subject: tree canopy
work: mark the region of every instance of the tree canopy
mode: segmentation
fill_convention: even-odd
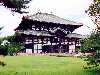
[[[93,0],[93,3],[90,5],[88,10],[87,11],[90,16],[94,16],[98,14],[100,14],[100,0]]]
[[[8,8],[10,8],[10,10],[16,12],[20,13],[24,13],[25,12],[21,10],[24,9],[28,8],[27,4],[30,3],[31,0],[0,0],[0,3],[2,3],[2,5]]]
[[[97,27],[97,30],[100,30],[100,0],[93,0],[93,4],[92,2],[88,9],[87,11],[86,9],[86,12],[89,16],[89,18],[90,16],[93,22],[94,22]]]

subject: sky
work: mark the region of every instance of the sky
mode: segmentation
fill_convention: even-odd
[[[22,16],[25,15],[23,16],[28,15],[32,15],[38,12],[47,13],[51,13],[65,19],[73,21],[80,23],[81,23],[85,24],[81,27],[75,30],[74,33],[76,33],[84,35],[89,35],[91,32],[95,27],[95,26],[91,20],[85,12],[86,9],[88,9],[88,6],[91,4],[92,0],[32,0],[32,2],[28,5],[31,6],[27,9],[26,10],[30,13],[21,15],[20,14],[11,12],[10,10],[2,6],[0,6],[0,27],[4,26],[2,27],[5,27],[1,30],[0,35],[0,36],[4,36],[13,35],[14,33],[14,29],[18,26],[21,21]]]

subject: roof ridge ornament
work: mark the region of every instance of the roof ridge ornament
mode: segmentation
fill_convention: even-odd
[[[40,9],[39,9],[36,14],[41,14],[42,13]]]

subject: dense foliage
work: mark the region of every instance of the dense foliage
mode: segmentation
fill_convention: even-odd
[[[12,11],[20,13],[22,13],[25,12],[20,10],[28,8],[27,4],[32,0],[0,0],[0,3],[2,3],[2,5],[6,7],[11,9]]]
[[[89,66],[95,67],[99,66],[100,62],[100,32],[96,32],[96,33],[91,34],[91,36],[82,40],[81,43],[81,51],[85,53],[86,52],[87,53],[88,52],[93,54],[86,57],[88,58],[86,59],[88,67]]]
[[[16,40],[16,36],[7,36],[9,37],[2,38],[1,41],[2,41],[0,46],[0,50],[1,54],[5,55],[9,54],[7,55],[13,55],[17,53],[19,51],[24,47],[23,44],[22,44]]]

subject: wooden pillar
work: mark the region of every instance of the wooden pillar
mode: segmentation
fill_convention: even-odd
[[[68,49],[67,47],[68,50],[68,54],[69,52],[69,39],[67,39],[68,44],[67,42]]]
[[[64,42],[65,48],[65,52],[69,52],[66,50],[68,50],[68,46],[66,42],[68,41],[66,39],[68,38],[64,38]]]
[[[58,42],[59,40],[59,53],[63,52],[62,51],[62,45],[61,44],[62,40],[60,36]]]
[[[63,40],[63,41],[65,45],[65,37]]]
[[[32,53],[34,53],[34,37],[33,35],[32,40],[33,48],[32,49]]]
[[[25,52],[26,54],[26,46],[25,48],[26,41],[26,37],[27,36],[23,35],[24,40],[23,44],[24,42]]]
[[[75,39],[75,53],[76,51],[76,47],[77,39]]]
[[[53,49],[52,42],[51,40],[51,49],[50,53],[53,53]]]
[[[43,48],[43,36],[41,39],[42,42],[41,43]],[[42,47],[42,53],[44,51]]]
[[[38,44],[37,46],[37,54],[38,52]]]
[[[53,53],[53,47],[52,42],[53,38],[50,39],[51,47],[51,51],[49,52]]]

